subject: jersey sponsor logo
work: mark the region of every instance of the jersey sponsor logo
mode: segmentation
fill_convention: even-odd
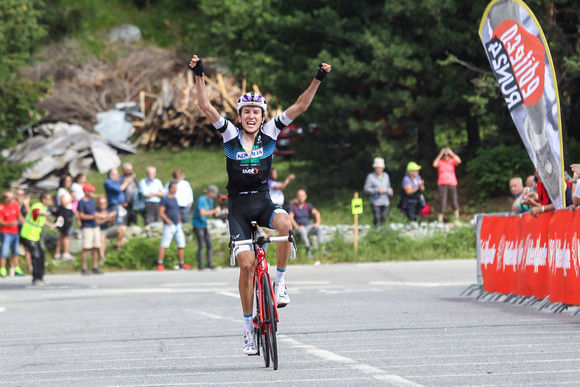
[[[242,151],[237,152],[236,157],[237,160],[245,160],[250,158],[253,159],[259,158],[263,156],[264,152],[262,147],[252,150],[251,157],[248,157],[248,156],[247,152],[242,150]]]
[[[242,169],[242,174],[247,175],[257,175],[259,171],[257,168],[244,168],[246,169]]]

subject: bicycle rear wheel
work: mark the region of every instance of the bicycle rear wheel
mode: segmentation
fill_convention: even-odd
[[[266,334],[264,339],[272,361],[274,370],[278,370],[277,337],[276,339],[277,324],[274,306],[274,299],[272,295],[271,286],[268,276],[265,273],[262,278],[263,301],[264,309],[264,323],[266,327]]]

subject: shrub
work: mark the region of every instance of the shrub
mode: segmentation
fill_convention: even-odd
[[[466,170],[467,175],[477,191],[477,196],[479,200],[484,200],[496,196],[507,195],[509,179],[515,176],[521,176],[525,181],[525,177],[532,173],[534,168],[527,152],[523,146],[512,146],[500,145],[492,148],[484,148],[477,151],[476,157],[471,160],[467,163]]]

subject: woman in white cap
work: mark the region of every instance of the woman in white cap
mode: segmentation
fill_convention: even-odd
[[[376,157],[373,162],[374,171],[367,176],[364,186],[364,192],[370,196],[370,203],[373,214],[373,222],[375,227],[383,225],[386,221],[389,211],[390,202],[389,197],[393,195],[393,191],[391,185],[389,175],[384,171],[385,167],[384,159],[380,157]]]

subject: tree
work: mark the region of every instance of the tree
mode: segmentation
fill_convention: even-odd
[[[481,66],[486,59],[477,36],[477,25],[487,2],[439,1],[409,0],[394,2],[322,0],[304,1],[261,0],[252,2],[237,0],[227,0],[218,4],[209,0],[202,0],[200,9],[207,15],[207,32],[214,48],[212,53],[227,61],[229,69],[236,75],[258,83],[263,91],[275,92],[282,106],[288,106],[312,78],[317,64],[321,59],[332,64],[334,70],[322,87],[305,119],[316,123],[316,137],[302,141],[303,152],[311,162],[307,168],[322,178],[317,180],[321,185],[359,187],[364,178],[359,171],[368,169],[373,156],[384,155],[390,162],[390,168],[401,168],[411,159],[421,162],[430,162],[437,152],[435,129],[442,126],[454,126],[463,131],[467,127],[476,132],[473,142],[478,140],[477,122],[471,114],[471,104],[464,96],[472,91],[473,71],[459,65],[447,66],[440,63],[450,52]]]
[[[3,0],[0,4],[0,18],[3,22],[0,26],[0,41],[4,42],[0,46],[0,149],[5,149],[16,145],[21,138],[18,128],[29,124],[39,119],[38,102],[47,87],[45,83],[35,83],[21,78],[18,74],[18,68],[27,64],[37,43],[45,35],[45,30],[42,25],[38,25],[37,21],[41,14],[38,7],[43,5],[41,1],[23,0]],[[23,167],[9,163],[0,155],[0,188],[7,188],[12,181],[19,175]]]

